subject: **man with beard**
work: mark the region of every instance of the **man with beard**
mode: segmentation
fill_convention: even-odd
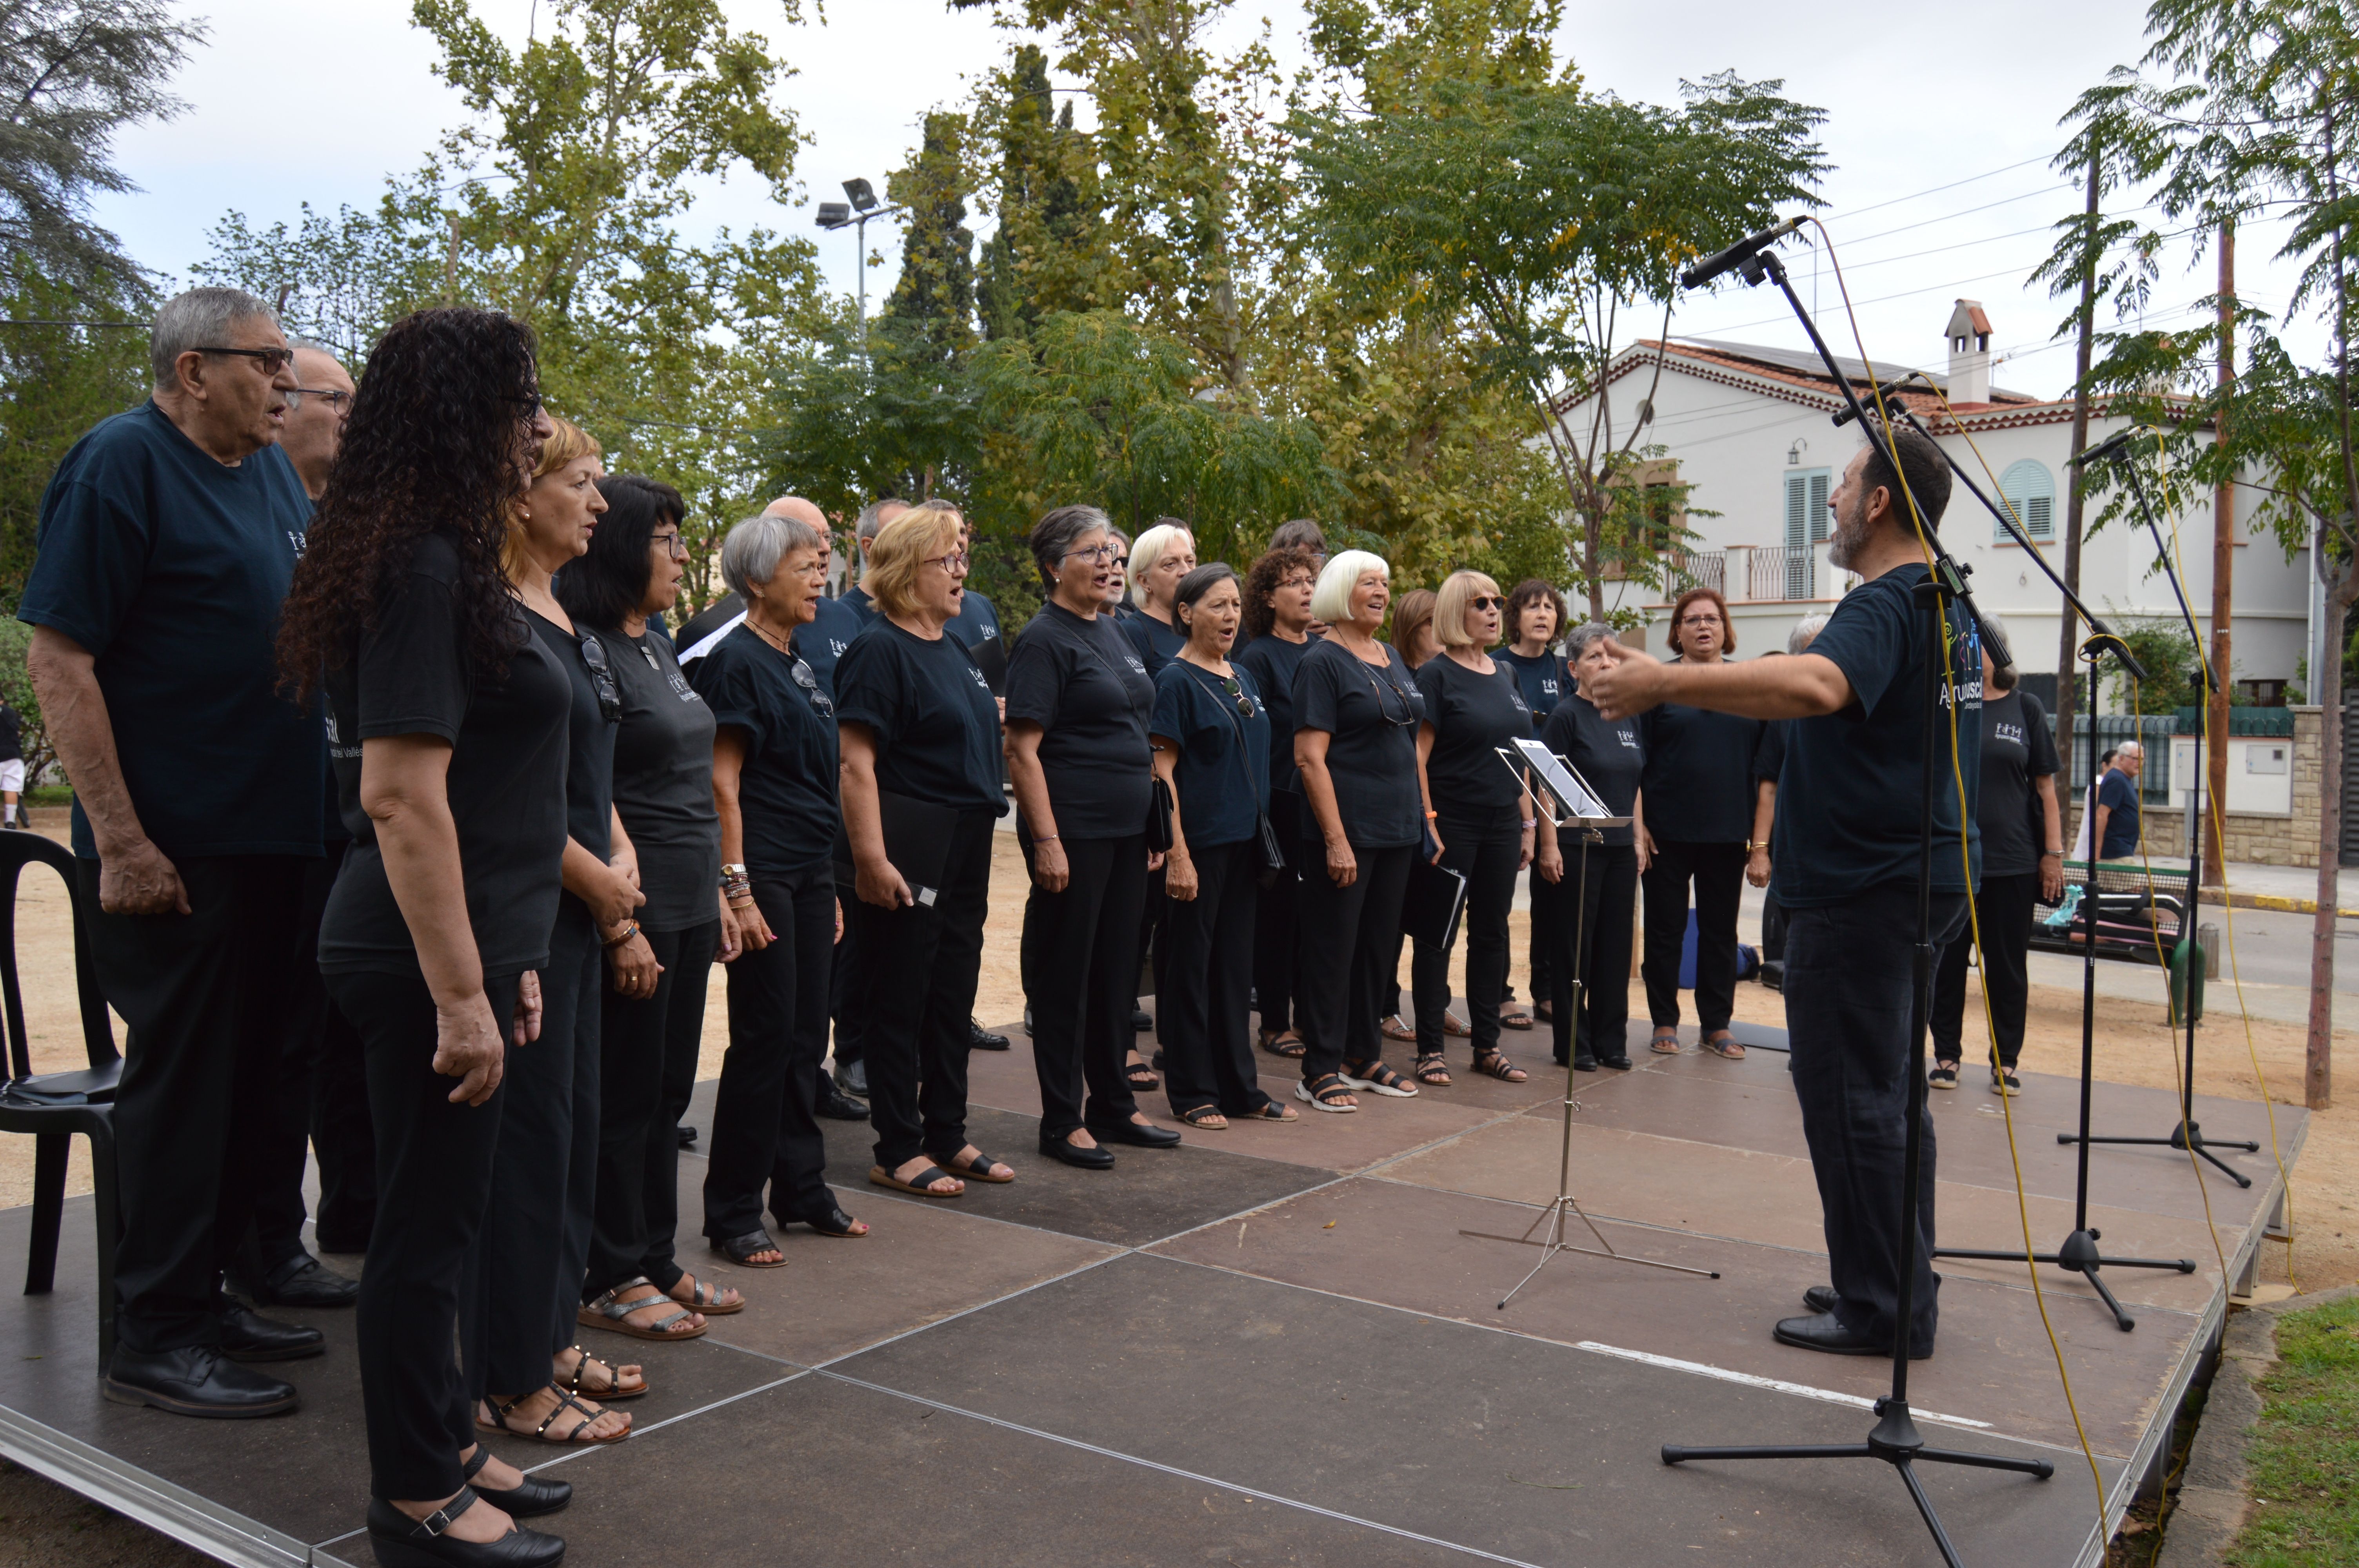
[[[1978,869],[1958,854],[1962,832],[1976,861],[1981,686],[1979,643],[1962,610],[1951,609],[1942,704],[1929,707],[1924,696],[1927,622],[1914,591],[1930,573],[1917,524],[1937,528],[1951,486],[1938,447],[1906,428],[1890,437],[1875,430],[1830,500],[1836,529],[1830,559],[1865,579],[1842,600],[1805,654],[1739,663],[1662,665],[1636,651],[1617,647],[1615,666],[1584,681],[1584,692],[1610,719],[1669,701],[1790,723],[1775,827],[1772,890],[1789,918],[1785,986],[1793,1077],[1822,1205],[1832,1284],[1806,1292],[1807,1314],[1777,1323],[1778,1341],[1827,1353],[1886,1356],[1905,1325],[1912,1358],[1930,1356],[1937,1321],[1934,1246],[1934,1138],[1930,1114],[1924,1118],[1911,1319],[1898,1324],[1898,1214],[1910,1080],[1912,986],[1925,725],[1952,731],[1946,706],[1955,693],[1956,774],[1946,733],[1936,737],[1930,941],[1936,949],[1958,932]]]

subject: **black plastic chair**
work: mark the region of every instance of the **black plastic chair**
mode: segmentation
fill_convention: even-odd
[[[53,1286],[71,1141],[77,1132],[91,1140],[95,1193],[100,1365],[104,1367],[114,1348],[115,1311],[114,1253],[120,1233],[112,1108],[123,1064],[113,1037],[109,1014],[97,982],[90,947],[89,919],[71,852],[45,836],[32,830],[0,830],[0,1011],[5,1011],[10,1079],[0,1087],[0,1132],[28,1133],[37,1138],[35,1189],[25,1294],[48,1293]],[[73,914],[77,998],[89,1066],[83,1069],[33,1076],[19,979],[15,921],[20,873],[35,861],[51,867],[63,880]]]

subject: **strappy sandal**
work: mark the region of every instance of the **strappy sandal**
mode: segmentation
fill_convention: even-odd
[[[1461,1020],[1455,1012],[1445,1009],[1443,1012],[1442,1028],[1447,1036],[1460,1038],[1471,1038],[1473,1033],[1471,1023]]]
[[[1150,1092],[1160,1087],[1160,1079],[1144,1060],[1125,1064],[1124,1071],[1126,1083],[1136,1093]]]
[[[1736,1040],[1731,1032],[1724,1029],[1706,1035],[1701,1042],[1704,1048],[1714,1054],[1729,1060],[1743,1060],[1746,1054],[1745,1047]]]
[[[641,1275],[614,1287],[577,1309],[577,1322],[583,1325],[647,1341],[687,1340],[703,1336],[708,1325],[695,1323],[681,1332],[673,1332],[674,1326],[688,1323],[699,1314],[681,1306],[645,1326],[630,1321],[628,1314],[647,1307],[669,1303],[669,1296],[660,1293],[627,1303],[619,1300],[620,1293],[644,1285],[652,1290],[652,1282]]]
[[[1443,1054],[1438,1054],[1418,1055],[1413,1065],[1413,1075],[1419,1083],[1430,1087],[1451,1087],[1452,1082]]]
[[[1297,1082],[1294,1092],[1298,1098],[1319,1110],[1332,1113],[1353,1113],[1360,1108],[1349,1101],[1350,1087],[1338,1074],[1328,1073],[1310,1080]]]
[[[1291,1108],[1275,1101],[1265,1101],[1259,1108],[1253,1112],[1245,1113],[1245,1119],[1286,1123],[1299,1121],[1299,1115]]]
[[[1205,1130],[1225,1130],[1230,1124],[1224,1113],[1215,1105],[1200,1105],[1177,1113],[1179,1119],[1191,1128]]]
[[[591,1354],[581,1345],[570,1346],[577,1355],[576,1365],[563,1384],[567,1391],[605,1403],[641,1397],[649,1391],[651,1385],[642,1373],[636,1386],[625,1387],[620,1381],[620,1370]],[[605,1380],[603,1387],[585,1386],[584,1374],[592,1367],[600,1368]]]
[[[1415,1098],[1419,1091],[1410,1082],[1381,1061],[1364,1063],[1345,1062],[1342,1076],[1345,1083],[1354,1089],[1364,1088],[1389,1098]]]
[[[1401,1043],[1414,1043],[1417,1037],[1415,1029],[1407,1023],[1397,1012],[1386,1016],[1380,1023],[1379,1032],[1384,1038]]]
[[[675,1293],[680,1287],[679,1282],[666,1294],[669,1298],[707,1316],[734,1314],[743,1311],[745,1304],[743,1295],[733,1288],[697,1280],[693,1275],[683,1272],[681,1279],[689,1287],[690,1294],[684,1298]],[[737,1295],[734,1303],[723,1300],[724,1295]]]
[[[1658,1033],[1650,1039],[1649,1049],[1653,1054],[1668,1055],[1680,1054],[1676,1031],[1668,1033]]]
[[[1501,1051],[1494,1050],[1475,1052],[1471,1065],[1473,1071],[1504,1082],[1519,1083],[1527,1081],[1528,1074],[1516,1066]]]
[[[1261,1049],[1276,1056],[1289,1059],[1299,1059],[1306,1054],[1307,1046],[1296,1031],[1290,1028],[1281,1032],[1260,1031],[1259,1043]]]
[[[725,1240],[708,1238],[709,1249],[722,1254],[739,1266],[755,1269],[780,1268],[786,1265],[783,1250],[766,1230],[759,1228]],[[766,1251],[779,1253],[777,1260],[770,1261],[756,1260],[755,1255]]]
[[[867,1179],[873,1184],[916,1196],[936,1199],[952,1199],[963,1195],[963,1188],[949,1191],[931,1190],[929,1183],[951,1178],[950,1173],[929,1163],[905,1181],[883,1166],[872,1166]]]
[[[609,1445],[625,1440],[629,1435],[629,1425],[610,1436],[583,1435],[603,1411],[591,1411],[581,1400],[553,1382],[544,1390],[557,1393],[559,1403],[529,1434],[506,1424],[506,1417],[534,1396],[530,1392],[505,1404],[487,1395],[481,1403],[494,1411],[497,1420],[488,1422],[477,1412],[473,1422],[480,1432],[565,1446]],[[570,1409],[582,1418],[562,1435],[550,1436],[549,1428]]]
[[[1929,1087],[1935,1089],[1954,1090],[1958,1086],[1960,1063],[1937,1058],[1927,1076]]]
[[[1016,1178],[1012,1167],[1004,1174],[994,1174],[995,1167],[1001,1163],[979,1150],[973,1161],[962,1162],[954,1155],[947,1156],[928,1155],[940,1170],[953,1176],[999,1184],[1013,1183]]]

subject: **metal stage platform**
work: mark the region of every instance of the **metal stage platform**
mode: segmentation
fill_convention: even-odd
[[[1768,1331],[1824,1273],[1817,1201],[1782,1054],[1647,1056],[1638,1023],[1636,1071],[1581,1076],[1573,1148],[1575,1191],[1622,1250],[1721,1271],[1717,1281],[1578,1256],[1560,1258],[1503,1313],[1492,1307],[1534,1254],[1458,1233],[1521,1229],[1555,1192],[1561,1078],[1544,1067],[1520,1087],[1470,1076],[1409,1101],[1364,1097],[1361,1113],[1190,1135],[1179,1152],[1121,1151],[1113,1173],[1078,1173],[1036,1154],[1037,1094],[1027,1047],[973,1057],[972,1137],[1020,1172],[1017,1183],[927,1203],[870,1187],[866,1127],[828,1124],[839,1195],[875,1230],[857,1243],[781,1230],[787,1269],[736,1271],[682,1234],[683,1260],[745,1289],[750,1305],[690,1345],[650,1345],[584,1331],[602,1357],[643,1360],[652,1385],[627,1444],[580,1453],[506,1441],[503,1454],[571,1479],[577,1500],[550,1520],[576,1565],[1321,1564],[1919,1564],[1939,1561],[1905,1494],[1878,1465],[1662,1465],[1662,1443],[1860,1442],[1888,1366],[1779,1346]],[[1927,1481],[1967,1563],[1980,1568],[2091,1564],[2168,1439],[2171,1415],[2220,1331],[2228,1294],[2183,1153],[2106,1148],[2093,1154],[2092,1219],[2111,1252],[2196,1259],[2198,1273],[2108,1272],[2138,1325],[2119,1333],[2080,1279],[2048,1270],[2042,1283],[2107,1488],[2103,1518],[2021,1265],[1946,1263],[1939,1354],[1912,1370],[1912,1400],[1932,1444],[2052,1458],[2052,1481],[1944,1469]],[[279,1368],[302,1389],[302,1410],[268,1422],[199,1422],[103,1402],[95,1379],[90,1200],[71,1204],[54,1295],[0,1298],[0,1452],[230,1563],[365,1563],[365,1468],[349,1313],[320,1315],[330,1353]],[[2022,1241],[1999,1105],[1970,1071],[1967,1091],[1935,1096],[1944,1244],[2012,1248]],[[2033,1076],[2016,1113],[2034,1242],[2049,1249],[2071,1227],[2073,1085]],[[2214,1178],[2208,1190],[2231,1280],[2248,1269],[2281,1196],[2260,1105],[2198,1099],[2210,1135],[2262,1140],[2248,1193]],[[2099,1085],[2097,1125],[2158,1128],[2172,1119],[2168,1092]],[[0,1212],[0,1271],[22,1259],[27,1210]],[[2302,1147],[2304,1113],[2278,1108],[2288,1165]],[[697,1215],[701,1161],[683,1160],[682,1215]],[[1546,1057],[1546,1033],[1509,1038],[1527,1067]]]

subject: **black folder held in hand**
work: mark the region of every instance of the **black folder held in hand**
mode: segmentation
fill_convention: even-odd
[[[903,879],[917,904],[932,907],[942,883],[953,831],[960,814],[955,808],[879,789],[878,797],[882,831],[886,857]],[[847,827],[840,828],[833,853],[841,881],[848,886],[854,880],[853,860]]]
[[[1403,934],[1422,944],[1445,947],[1453,940],[1466,895],[1467,879],[1463,874],[1431,862],[1421,849],[1412,862],[1401,910],[1400,927]]]

